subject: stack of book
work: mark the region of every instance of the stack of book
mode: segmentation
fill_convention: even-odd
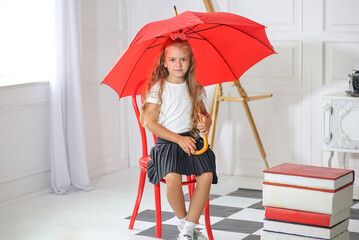
[[[290,240],[292,239],[303,240],[323,239],[348,240],[349,236],[348,228],[350,212],[350,208],[352,205],[353,194],[354,170],[320,167],[285,163],[269,169],[264,170],[263,195],[263,204],[265,207],[265,213],[264,226],[261,240],[281,239]]]

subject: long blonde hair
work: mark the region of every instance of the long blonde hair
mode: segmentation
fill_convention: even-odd
[[[195,61],[192,50],[191,46],[187,41],[179,39],[173,40],[169,38],[164,45],[161,51],[160,56],[154,68],[144,93],[143,103],[141,110],[140,123],[141,121],[142,126],[145,126],[145,120],[147,116],[148,112],[148,105],[146,101],[149,95],[150,90],[155,84],[159,83],[159,87],[160,86],[158,95],[160,106],[162,103],[162,96],[164,83],[169,74],[168,70],[165,66],[165,52],[166,48],[170,46],[174,46],[180,48],[187,48],[190,53],[190,66],[185,76],[185,79],[192,105],[191,114],[191,121],[192,123],[190,131],[194,136],[198,136],[198,131],[196,125],[198,117],[197,110],[198,101],[198,97],[200,93],[203,88],[201,84],[196,80],[195,75]]]

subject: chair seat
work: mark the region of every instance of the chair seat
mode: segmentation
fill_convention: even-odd
[[[139,159],[139,163],[140,167],[144,169],[145,170],[147,170],[147,165],[150,160],[151,160],[150,155],[145,155],[147,156],[144,156]]]

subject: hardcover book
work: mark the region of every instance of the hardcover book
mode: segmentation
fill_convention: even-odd
[[[334,192],[346,187],[354,182],[354,170],[322,167],[306,165],[302,165],[289,163],[284,163],[269,169],[264,170],[264,182],[267,183],[276,184],[284,186],[288,185],[291,186],[296,186],[311,189],[311,188],[318,189],[328,190],[328,192]]]
[[[351,207],[353,194],[354,171],[353,170],[322,167],[285,163],[269,169],[264,170],[263,195],[263,205],[267,206],[312,212],[335,215]]]
[[[319,226],[327,227],[331,227],[346,219],[350,218],[350,208],[344,210],[340,212],[335,215],[324,214],[312,212],[302,211],[282,208],[270,207],[265,207],[265,218],[275,220],[289,222],[293,222],[312,225]]]
[[[328,239],[318,238],[308,237],[290,234],[275,232],[274,232],[263,230],[261,234],[261,240],[320,240],[349,240],[349,231],[347,230],[335,237],[331,239],[327,238]]]
[[[353,202],[353,185],[350,185],[343,189],[334,193],[329,192],[296,188],[271,185],[263,184],[263,205],[267,206],[297,210],[327,214],[331,215],[335,215],[342,211],[351,207]]]
[[[266,219],[264,221],[264,230],[275,232],[279,232],[283,233],[303,236],[308,237],[318,238],[331,239],[346,231],[348,227],[349,223],[349,218],[331,227],[323,227],[303,224],[286,222],[279,221]]]

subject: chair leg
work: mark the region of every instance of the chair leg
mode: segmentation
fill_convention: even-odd
[[[156,238],[161,238],[162,234],[162,227],[161,210],[161,202],[160,187],[160,183],[158,183],[154,185],[155,197],[155,203],[156,221]]]
[[[208,199],[204,209],[205,220],[205,224],[208,237],[209,240],[213,240],[213,236],[210,222],[210,218],[209,203],[209,199]]]
[[[134,225],[137,215],[138,211],[141,201],[143,193],[145,183],[146,179],[146,171],[141,168],[140,171],[140,176],[138,190],[137,196],[135,204],[131,218],[130,225],[129,224],[129,229],[133,229]]]
[[[194,185],[193,184],[189,184],[188,186],[189,198],[191,201],[192,197],[194,190]],[[192,176],[187,176],[187,181],[191,181],[192,180]]]

